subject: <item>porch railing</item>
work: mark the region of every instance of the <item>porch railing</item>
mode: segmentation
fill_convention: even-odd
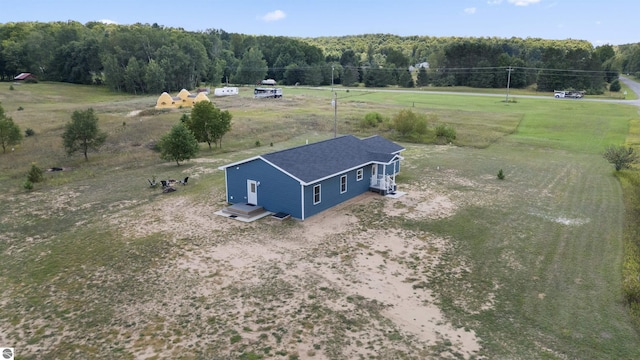
[[[387,175],[377,175],[371,177],[370,186],[372,188],[381,190],[392,191],[395,189],[395,185],[396,185],[394,180],[391,176]]]

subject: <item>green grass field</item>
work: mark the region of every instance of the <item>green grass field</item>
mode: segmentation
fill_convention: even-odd
[[[224,207],[224,177],[216,168],[228,162],[333,136],[334,116],[329,91],[288,88],[280,101],[255,101],[246,87],[238,97],[213,99],[215,105],[233,113],[232,130],[223,140],[223,148],[210,150],[202,143],[200,157],[181,166],[161,161],[151,145],[179,119],[184,110],[153,114],[154,97],[113,94],[99,88],[46,83],[14,86],[0,82],[0,104],[22,129],[31,128],[36,132],[13,151],[0,155],[0,178],[4,190],[0,195],[0,283],[5,285],[0,307],[0,345],[15,347],[20,359],[153,358],[345,358],[350,348],[372,348],[371,359],[463,358],[448,338],[429,345],[387,323],[380,305],[334,287],[318,290],[308,278],[291,281],[283,275],[298,264],[296,258],[282,264],[260,263],[269,270],[250,287],[229,284],[206,296],[193,290],[209,282],[224,281],[220,274],[230,266],[210,260],[214,269],[203,280],[170,264],[193,260],[197,251],[256,238],[256,246],[270,247],[270,241],[300,237],[301,223],[259,221],[252,225],[210,229],[204,236],[196,230],[173,234],[169,221],[191,224],[187,212],[202,208],[212,212]],[[370,245],[348,243],[365,231],[381,233],[392,231],[412,240],[435,237],[447,240],[437,263],[412,253],[385,260],[412,271],[411,281],[427,289],[451,325],[474,332],[481,347],[471,358],[505,359],[640,359],[640,336],[629,315],[621,290],[624,222],[622,190],[612,168],[600,154],[607,144],[623,144],[639,118],[635,106],[584,101],[520,98],[514,93],[515,102],[505,103],[501,97],[427,93],[349,92],[338,90],[337,130],[341,134],[396,136],[386,127],[362,130],[357,122],[372,110],[389,117],[406,108],[437,116],[438,121],[454,126],[458,135],[455,146],[403,143],[406,148],[399,188],[441,194],[457,206],[451,216],[415,218],[385,214],[379,207],[382,200],[351,205],[345,210],[358,221],[348,232],[318,240],[305,255],[319,264],[330,249],[346,263]],[[102,150],[85,161],[81,155],[65,156],[60,135],[73,110],[94,107],[109,138]],[[193,182],[168,198],[147,186],[147,178],[193,177]],[[32,162],[43,168],[58,166],[71,170],[45,174],[46,180],[29,192],[21,188]],[[388,326],[382,340],[360,343],[354,336]],[[326,304],[346,298],[349,311],[342,312]],[[244,313],[234,313],[231,299],[243,299]],[[306,343],[310,349],[301,354],[291,349]],[[506,179],[495,178],[501,168]]]

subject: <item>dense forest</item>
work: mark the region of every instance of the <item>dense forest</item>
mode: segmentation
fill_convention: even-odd
[[[138,94],[193,89],[204,84],[254,84],[265,78],[272,78],[285,85],[303,84],[313,86],[335,84],[350,86],[384,87],[465,86],[484,88],[501,88],[508,85],[514,88],[534,87],[540,91],[551,91],[555,89],[575,89],[597,94],[606,91],[608,85],[620,72],[640,74],[640,44],[594,47],[590,42],[578,40],[549,40],[533,38],[473,38],[416,36],[406,37],[384,34],[375,34],[339,37],[301,38],[245,35],[217,30],[194,32],[152,24],[117,25],[92,22],[85,24],[69,21],[48,23],[30,22],[0,24],[0,81],[8,81],[21,72],[33,73],[39,80],[110,86],[112,90]]]

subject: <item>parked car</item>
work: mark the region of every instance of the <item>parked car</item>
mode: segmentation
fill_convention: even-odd
[[[584,92],[580,91],[556,91],[558,90],[554,91],[554,97],[557,98],[573,98],[578,99],[583,98],[584,94]]]

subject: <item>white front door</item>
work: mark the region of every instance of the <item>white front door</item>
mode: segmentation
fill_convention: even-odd
[[[253,180],[247,180],[247,202],[248,204],[257,205],[257,181]]]

